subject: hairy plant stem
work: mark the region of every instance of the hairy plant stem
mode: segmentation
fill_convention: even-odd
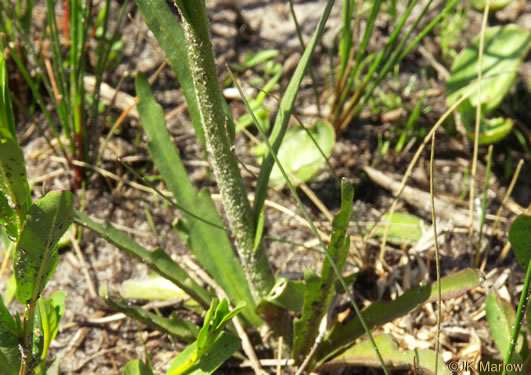
[[[238,165],[236,157],[231,149],[226,131],[226,120],[223,110],[221,89],[218,82],[212,49],[204,0],[177,0],[176,3],[182,16],[184,33],[187,42],[188,54],[195,92],[206,140],[207,148],[220,191],[225,210],[246,277],[249,283],[253,297],[257,303],[269,293],[274,284],[274,277],[262,243],[255,247],[255,225],[250,205]]]

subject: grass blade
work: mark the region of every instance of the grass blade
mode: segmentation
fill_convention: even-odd
[[[181,318],[175,314],[172,314],[171,318],[165,318],[150,312],[121,299],[114,299],[109,297],[105,297],[104,300],[112,309],[119,311],[130,317],[136,321],[140,322],[152,328],[176,337],[178,339],[188,342],[192,342],[199,332],[199,327]]]
[[[275,153],[278,152],[279,147],[286,132],[297,94],[307,67],[310,63],[313,52],[324,30],[325,25],[335,1],[333,0],[328,0],[327,4],[318,24],[313,36],[306,48],[282,98],[273,129],[272,133],[269,139]],[[262,164],[259,175],[253,208],[253,213],[255,222],[258,228],[261,213],[264,207],[264,203],[266,198],[269,178],[275,162],[273,157],[270,152]]]
[[[197,101],[194,90],[193,84],[186,47],[187,45],[182,27],[180,26],[165,0],[136,0],[137,4],[143,15],[146,23],[157,39],[167,56],[170,65],[176,74],[183,91],[196,135],[199,139],[203,147],[206,151],[206,146],[204,132],[201,123],[201,119]]]

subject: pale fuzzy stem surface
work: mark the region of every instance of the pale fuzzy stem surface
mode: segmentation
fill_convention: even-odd
[[[183,21],[183,26],[188,46],[188,52],[195,90],[203,127],[205,134],[208,152],[220,191],[225,210],[246,277],[250,285],[251,291],[256,302],[268,294],[274,284],[274,277],[262,243],[254,251],[255,233],[255,227],[252,213],[236,158],[230,147],[225,127],[226,119],[223,111],[221,90],[218,82],[208,27],[208,23],[204,1],[192,0],[185,0],[181,3],[184,9],[180,9]]]

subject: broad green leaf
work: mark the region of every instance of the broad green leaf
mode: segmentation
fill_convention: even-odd
[[[314,50],[323,33],[327,21],[335,1],[333,0],[328,0],[315,31],[304,52],[287,87],[283,96],[278,110],[270,140],[273,150],[277,153],[287,130],[291,115],[300,86],[306,70],[312,58]],[[270,175],[275,163],[272,155],[269,152],[260,169],[255,196],[255,201],[253,206],[254,218],[257,224],[265,203]]]
[[[520,215],[516,218],[511,225],[509,232],[509,240],[519,263],[525,271],[527,269],[531,256],[531,216]]]
[[[239,338],[230,334],[222,332],[216,339],[209,351],[195,361],[193,365],[188,365],[196,350],[196,343],[194,342],[183,351],[179,355],[171,364],[166,374],[167,375],[179,375],[183,374],[198,375],[205,375],[212,374],[240,347],[241,341]]]
[[[4,226],[8,234],[12,238],[17,238],[24,223],[27,211],[31,203],[30,198],[30,190],[27,182],[26,171],[23,153],[14,135],[13,136],[7,128],[2,127],[0,130],[0,225]]]
[[[156,38],[167,55],[169,63],[173,70],[176,74],[183,91],[196,135],[200,140],[204,150],[206,150],[204,133],[202,128],[200,115],[194,90],[187,52],[187,45],[181,25],[178,23],[177,18],[172,12],[165,0],[137,0],[136,2],[144,17],[146,23]]]
[[[16,299],[23,304],[35,302],[56,268],[58,260],[57,243],[73,221],[73,195],[69,192],[63,192],[51,191],[41,198],[36,200],[27,213],[27,218],[16,247],[14,266],[17,282]]]
[[[127,299],[161,300],[169,300],[177,298],[185,299],[187,295],[181,288],[177,287],[174,283],[158,274],[152,273],[147,279],[135,280],[130,279],[122,283],[121,296]]]
[[[423,236],[423,220],[417,216],[406,213],[394,212],[390,221],[390,226],[388,232],[388,241],[395,244],[414,244]],[[389,219],[389,215],[385,213],[383,224],[379,226],[375,232],[375,236],[384,236],[385,228]]]
[[[515,316],[516,314],[511,304],[501,298],[494,292],[490,292],[487,298],[486,305],[485,307],[487,320],[493,339],[502,357],[505,358],[509,347],[515,322]],[[522,351],[524,344],[524,340],[526,340],[524,331],[521,331],[515,346],[515,351],[512,356],[512,363],[523,363],[522,357],[518,354]]]
[[[20,362],[19,339],[18,340],[17,326],[15,321],[3,303],[2,297],[0,294],[0,374],[15,375],[19,374]]]
[[[320,324],[328,309],[330,303],[335,292],[335,284],[337,277],[327,256],[323,262],[320,278],[308,269],[305,273],[305,285],[306,285],[302,315],[300,319],[295,319],[293,325],[293,357],[297,362],[301,362],[307,355],[314,344],[318,334]],[[346,179],[342,181],[342,187],[341,208],[334,218],[332,225],[332,233],[328,250],[339,270],[343,269],[350,246],[350,239],[347,233],[348,225],[352,214],[354,190],[352,184]]]
[[[335,141],[335,133],[333,128],[328,122],[322,121],[318,121],[315,125],[307,131],[299,126],[292,128],[287,132],[278,152],[278,158],[294,185],[297,185],[307,181],[312,177],[325,165],[326,161],[323,154],[328,158],[331,154]],[[277,185],[285,183],[279,168],[275,165],[271,173],[270,180],[270,184]],[[261,160],[264,155],[268,153],[264,143],[257,147],[257,154]],[[311,137],[313,137],[319,148],[315,144]]]
[[[139,360],[132,360],[128,362],[124,368],[122,375],[153,375],[153,374],[152,370],[141,361]]]
[[[434,368],[435,366],[436,354],[434,350],[420,349],[401,351],[390,335],[385,334],[374,337],[375,342],[387,367],[396,370],[405,370],[412,369],[416,365],[416,373],[429,374],[435,374]],[[367,340],[353,346],[340,355],[323,365],[321,369],[329,369],[338,367],[359,366],[381,367],[381,366],[378,358],[370,341]],[[441,357],[439,356],[437,369],[437,373],[443,375],[451,375],[451,373]]]
[[[498,106],[510,88],[517,74],[517,69],[529,50],[531,39],[531,32],[510,24],[510,25],[490,27],[486,29],[485,34],[482,67],[481,100],[478,100],[477,91],[478,60],[479,46],[479,35],[473,40],[471,44],[459,54],[452,65],[451,74],[447,84],[448,95],[447,104],[451,107],[461,96],[471,93],[469,98],[471,104],[474,108],[481,102],[487,114]]]
[[[41,297],[38,301],[38,312],[36,313],[40,315],[40,325],[42,329],[42,333],[44,340],[44,345],[41,360],[45,360],[48,352],[48,349],[51,343],[55,338],[59,329],[59,323],[63,316],[64,315],[66,295],[64,292],[60,291],[52,294],[52,296],[48,299]]]
[[[408,313],[420,306],[426,303],[433,302],[438,299],[438,283],[435,282],[430,285],[420,286],[412,288],[393,301],[388,303],[380,302],[374,302],[369,306],[362,310],[363,316],[370,329],[384,324]],[[350,344],[365,333],[358,316],[344,324],[337,323],[333,326],[317,350],[315,356],[320,364],[327,359],[341,351],[345,346]],[[471,269],[466,269],[442,278],[441,283],[442,299],[444,300],[456,297],[481,284],[481,279],[479,271]]]
[[[477,79],[479,67],[479,35],[472,41],[471,45],[461,52],[455,59],[447,85],[448,94],[447,99],[448,106],[453,105],[461,96],[471,94],[458,108],[469,137],[473,139],[474,134],[476,106],[481,105],[482,109],[480,124],[480,137],[478,141],[482,144],[493,143],[505,137],[511,131],[513,124],[512,120],[503,118],[487,119],[487,115],[499,105],[512,86],[517,74],[518,67],[527,54],[531,45],[531,32],[510,24],[510,25],[491,27],[485,31],[485,36],[482,65],[481,98],[478,97],[478,84]]]
[[[508,5],[515,0],[490,0],[489,3],[489,10],[491,11],[495,11],[500,10],[504,8]],[[487,5],[487,0],[471,0],[471,4],[475,9],[483,11]]]
[[[153,98],[148,82],[143,75],[138,74],[136,80],[136,87],[139,98],[138,109],[142,125],[149,138],[148,150],[155,164],[158,168],[168,188],[173,194],[180,206],[187,210],[182,212],[184,219],[179,222],[178,231],[182,238],[188,243],[190,250],[216,281],[226,292],[233,303],[237,304],[242,301],[248,303],[242,314],[246,320],[255,325],[259,325],[261,321],[254,311],[255,306],[243,271],[235,255],[218,213],[208,191],[204,188],[198,195],[189,179],[187,173],[168,132],[161,107]],[[197,217],[204,219],[199,221]],[[190,215],[193,211],[194,216]]]
[[[135,320],[140,322],[152,328],[168,334],[187,342],[192,342],[199,332],[199,328],[194,324],[185,320],[174,313],[169,319],[150,312],[120,298],[116,298],[104,297],[104,301],[113,309],[121,312]]]
[[[110,223],[99,224],[95,222],[87,216],[76,210],[74,218],[78,224],[85,226],[130,255],[140,260],[152,270],[158,273],[169,280],[182,289],[204,307],[209,306],[211,298],[210,294],[196,282],[174,261],[161,249],[150,251],[140,245],[126,234],[116,229]]]

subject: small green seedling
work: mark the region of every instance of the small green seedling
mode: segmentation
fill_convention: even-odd
[[[224,332],[224,328],[230,320],[238,314],[244,307],[244,305],[239,305],[230,312],[227,300],[223,299],[218,303],[217,298],[214,298],[204,318],[204,322],[202,327],[197,335],[197,339],[192,343],[174,359],[165,375],[182,375],[186,374],[205,375],[214,373],[218,367],[232,355],[240,346],[241,340],[237,337],[231,334]],[[129,362],[124,369],[123,375],[152,375],[152,370],[141,361],[135,360]]]

